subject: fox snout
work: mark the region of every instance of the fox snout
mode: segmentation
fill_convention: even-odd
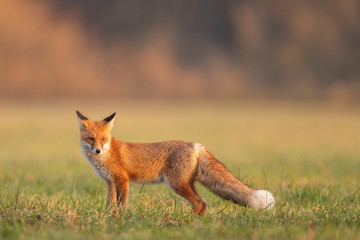
[[[95,154],[99,154],[102,153],[102,149],[96,148],[91,151]]]
[[[90,148],[92,153],[97,155],[103,153],[105,149],[104,148],[105,146],[100,145],[102,144],[93,144],[95,145],[90,145]]]
[[[102,153],[106,150],[107,150],[108,143],[107,145],[106,143],[103,147],[99,145],[94,145],[93,147],[93,145],[88,143],[84,141],[82,141],[82,144],[84,151],[88,152],[86,153],[90,153],[90,152],[96,155],[98,155]]]
[[[90,144],[91,148],[91,151],[92,153],[98,155],[96,154],[101,154],[103,152],[103,148],[102,144],[100,144],[96,142],[92,144]]]

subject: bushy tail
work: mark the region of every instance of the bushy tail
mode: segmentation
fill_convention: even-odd
[[[257,209],[261,208],[264,209],[272,209],[275,204],[275,200],[273,196],[269,191],[265,190],[257,190],[250,187],[241,181],[235,176],[220,162],[209,152],[201,145],[198,150],[199,167],[198,174],[196,179],[212,192],[223,198],[234,202],[238,204],[246,206]]]

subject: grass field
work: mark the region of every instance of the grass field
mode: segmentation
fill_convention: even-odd
[[[114,238],[135,239],[355,239],[360,239],[360,108],[336,109],[323,104],[297,104],[281,105],[275,104],[201,103],[139,103],[119,102],[111,105],[61,104],[1,104],[0,134],[0,239],[110,239]],[[188,202],[174,194],[164,185],[147,185],[131,184],[129,201],[116,219],[113,215],[114,209],[106,209],[106,187],[104,182],[97,177],[91,167],[82,156],[79,147],[79,134],[75,114],[77,108],[90,118],[100,119],[117,110],[118,114],[112,134],[121,140],[144,142],[179,139],[201,142],[238,177],[252,186],[272,191],[277,201],[276,208],[271,211],[257,211],[230,204],[198,185],[199,191],[208,204],[208,211],[204,217],[194,216]]]

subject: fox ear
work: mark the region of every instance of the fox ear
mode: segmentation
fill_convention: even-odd
[[[112,129],[112,126],[113,128],[116,113],[113,113],[113,114],[107,117],[103,120],[105,123],[105,125],[111,129]]]
[[[86,129],[86,121],[89,119],[86,117],[77,110],[76,113],[78,117],[78,122],[80,129]]]
[[[77,110],[76,109],[76,113],[79,119],[82,120],[88,120],[88,118],[86,117]]]

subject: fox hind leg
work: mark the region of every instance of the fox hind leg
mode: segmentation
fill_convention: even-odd
[[[197,192],[195,187],[194,184],[193,182],[191,185],[192,191],[197,195],[199,199],[198,200],[198,204],[195,206],[198,206],[198,209],[197,208],[196,210],[194,206],[194,212],[196,214],[202,216],[205,214],[207,207],[206,203],[205,203]],[[196,211],[199,210],[199,213],[197,214]],[[200,207],[201,205],[201,209]]]
[[[193,184],[194,183],[182,183],[184,184],[179,184],[174,186],[173,184],[169,184],[172,190],[176,193],[189,201],[193,207],[194,214],[202,216],[205,214],[206,210],[206,204],[201,198],[198,194]]]

